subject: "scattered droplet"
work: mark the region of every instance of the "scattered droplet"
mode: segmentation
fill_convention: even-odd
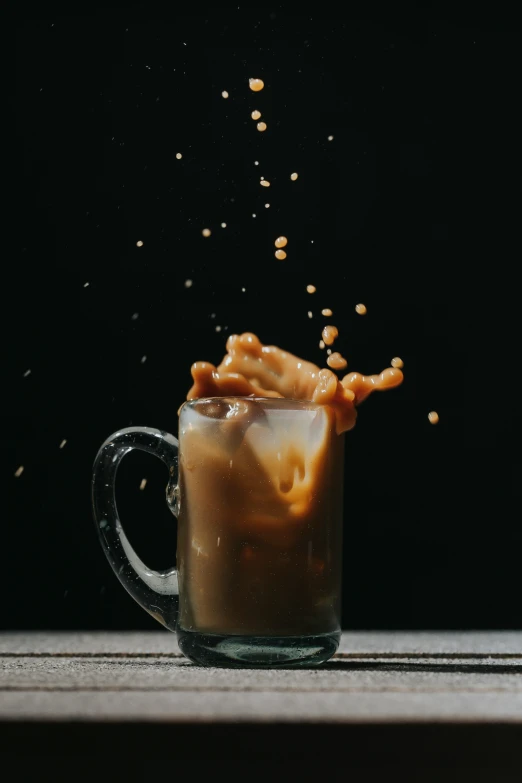
[[[338,328],[332,325],[328,325],[323,328],[322,333],[322,339],[324,340],[325,344],[329,346],[332,345],[335,340],[338,336]]]
[[[23,374],[23,376],[24,378],[29,376],[31,373],[31,369],[27,369]]]
[[[254,110],[253,112],[252,110],[251,116],[253,120],[259,120],[261,117],[262,116],[260,111],[256,110]]]
[[[221,225],[222,228],[226,228],[227,226],[228,225],[224,222],[222,222]]]
[[[208,228],[204,228],[202,231],[203,238],[204,237],[209,237],[211,234],[211,230]]]
[[[193,283],[193,280],[189,279],[186,279],[184,283],[185,287],[188,288],[192,287]]]
[[[89,287],[90,283],[89,282],[85,282],[83,286],[84,288]]]
[[[310,284],[311,285],[307,285],[306,289],[309,294],[311,294],[315,293],[317,289],[316,288],[315,286]]]
[[[275,241],[275,246],[278,248],[282,248],[286,246],[288,241],[286,237],[284,236],[279,236]]]
[[[256,214],[254,213],[252,213],[252,217],[255,218],[256,218]]]
[[[324,308],[321,312],[323,316],[329,317],[333,315],[333,314],[332,310],[328,308]]]
[[[283,260],[287,257],[287,253],[283,250],[281,249],[279,249],[275,251],[275,255],[278,260]]]
[[[327,348],[326,352],[329,356],[330,355],[332,354],[332,350],[331,348]]]
[[[357,304],[355,308],[356,312],[360,315],[364,315],[367,313],[367,309],[365,305],[361,303]]]
[[[15,477],[17,478],[21,476],[24,471],[24,466],[22,465],[18,467],[14,474]]]
[[[141,240],[139,240],[136,242],[136,246],[138,247],[142,247],[144,244],[145,243]]]
[[[428,418],[431,424],[436,425],[439,421],[439,415],[436,411],[432,411],[428,414]]]
[[[270,183],[271,184],[268,180],[262,179],[261,178],[261,183],[260,181],[261,186],[266,187],[270,187]]]
[[[313,318],[313,314],[312,311],[308,311],[308,313],[307,314],[309,319],[312,319]]]
[[[254,161],[254,165],[257,166],[259,165],[259,161]]]
[[[140,490],[144,490],[147,484],[147,479],[145,478],[143,478],[140,483],[140,487],[139,488]]]
[[[177,152],[175,157],[179,160],[182,159],[182,154],[179,152]]]
[[[403,360],[399,357],[394,357],[391,361],[391,366],[395,368],[403,368],[404,364]]]
[[[265,203],[264,207],[268,209],[269,207],[270,209],[270,203]]]
[[[143,365],[147,360],[147,356],[145,354],[144,356],[142,356],[140,361]]]
[[[330,368],[337,370],[343,369],[347,366],[347,362],[345,358],[338,352],[334,352],[329,355],[327,359],[327,363]]]
[[[264,83],[261,79],[255,78],[250,78],[249,81],[249,86],[252,91],[256,92],[261,91],[264,87]]]
[[[137,320],[139,317],[139,313],[136,312],[132,314],[131,319],[132,320]]]
[[[267,128],[267,124],[264,122],[262,121],[257,123],[257,130],[261,132],[264,132]]]
[[[230,96],[229,95],[228,91],[224,90],[221,94],[224,99],[226,99]]]
[[[217,316],[216,315],[215,313],[211,313],[210,318],[213,319]]]
[[[242,292],[246,292],[246,288],[242,287],[241,290]]]
[[[298,178],[298,174],[295,172],[290,175],[290,179],[293,181],[296,181]]]
[[[216,332],[220,332],[222,328],[220,325],[216,325],[215,330]]]
[[[334,138],[334,136],[333,135],[329,135],[328,137],[328,141],[332,141]]]
[[[319,347],[322,351],[325,347],[325,344],[323,340],[321,339],[319,342]]]
[[[59,447],[61,449],[63,449],[65,446],[67,442],[67,440],[65,439],[63,439],[60,444]]]

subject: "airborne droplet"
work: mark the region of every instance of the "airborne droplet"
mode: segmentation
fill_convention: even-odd
[[[261,91],[264,87],[264,83],[261,79],[257,78],[250,78],[249,81],[249,86],[252,91],[257,92]]]

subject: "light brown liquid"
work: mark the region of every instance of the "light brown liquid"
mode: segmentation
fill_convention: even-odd
[[[344,369],[347,365],[347,360],[338,352],[334,352],[329,355],[327,359],[327,363],[329,367],[336,370],[340,370]]]
[[[355,425],[357,405],[373,391],[400,385],[403,373],[391,368],[376,376],[365,377],[354,372],[339,380],[335,374],[274,346],[265,346],[251,333],[229,336],[226,355],[218,366],[198,361],[190,368],[194,383],[180,412],[180,508],[178,542],[178,566],[181,589],[180,624],[183,629],[215,634],[302,635],[333,632],[340,628],[340,596],[344,433]]]
[[[322,338],[325,344],[329,346],[333,344],[335,340],[338,336],[338,328],[332,325],[327,325],[329,326],[325,326],[322,332]]]
[[[340,582],[341,578],[343,438],[336,434],[334,417],[327,407],[277,398],[267,399],[229,397],[203,399],[183,407],[180,423],[180,478],[181,506],[178,537],[178,571],[180,582],[180,627],[204,633],[270,636],[307,635],[335,632],[340,628]]]

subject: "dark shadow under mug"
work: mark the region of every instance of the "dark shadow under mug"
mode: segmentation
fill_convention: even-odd
[[[342,517],[344,436],[336,434],[334,417],[330,409],[310,402],[275,398],[223,397],[184,402],[179,414],[179,441],[172,435],[152,428],[132,427],[115,432],[101,447],[94,463],[92,494],[95,521],[105,553],[119,580],[137,602],[167,628],[176,632],[180,649],[192,662],[213,666],[308,666],[323,663],[335,653],[340,639],[340,606],[342,563]],[[157,455],[168,467],[167,503],[178,520],[176,568],[163,572],[153,571],[143,563],[130,544],[119,520],[115,497],[115,481],[119,462],[133,448]]]

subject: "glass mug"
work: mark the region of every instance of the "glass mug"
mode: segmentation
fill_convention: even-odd
[[[179,412],[179,440],[165,432],[140,426],[121,429],[105,441],[95,459],[92,484],[94,517],[104,551],[119,580],[137,602],[168,629],[176,632],[180,649],[194,663],[215,666],[308,666],[323,663],[336,652],[341,635],[342,520],[344,436],[336,434],[332,410],[308,401],[230,396],[185,401]],[[158,456],[168,468],[167,502],[178,522],[176,568],[160,573],[144,565],[130,544],[119,520],[115,497],[115,480],[119,463],[131,449],[139,449]]]

